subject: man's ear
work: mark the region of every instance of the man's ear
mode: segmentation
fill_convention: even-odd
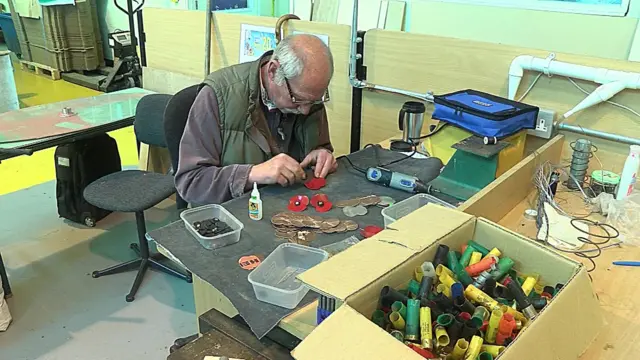
[[[280,65],[277,61],[272,60],[271,59],[267,65],[267,71],[269,79],[269,80],[274,81],[277,69],[278,69]]]

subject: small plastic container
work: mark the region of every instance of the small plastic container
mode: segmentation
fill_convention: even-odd
[[[205,248],[211,250],[236,243],[240,240],[240,235],[244,225],[222,206],[215,204],[211,204],[183,211],[180,216],[184,222],[187,229],[200,243]],[[206,220],[213,218],[217,218],[231,227],[232,231],[227,233],[218,235],[213,237],[205,237],[199,234],[197,230],[193,226],[194,222]]]
[[[280,245],[255,269],[248,276],[248,281],[252,284],[257,300],[293,310],[308,292],[309,288],[296,278],[297,275],[326,260],[330,256],[326,251],[319,249],[291,243],[285,243]]]
[[[384,221],[385,227],[388,227],[390,224],[429,203],[433,203],[450,208],[454,208],[456,207],[430,195],[426,194],[417,194],[386,208],[381,211]]]

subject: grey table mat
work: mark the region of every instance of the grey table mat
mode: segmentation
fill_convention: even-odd
[[[181,220],[150,232],[147,236],[165,248],[184,264],[190,271],[209,283],[224,294],[230,300],[258,338],[262,338],[266,334],[283,318],[295,311],[258,301],[251,285],[247,279],[249,272],[239,267],[238,260],[241,256],[250,255],[268,256],[283,241],[276,238],[270,222],[271,217],[279,212],[285,211],[290,197],[297,194],[310,196],[320,192],[327,194],[330,200],[334,201],[375,194],[381,196],[389,196],[398,201],[408,198],[411,194],[372,183],[366,180],[363,174],[352,168],[344,157],[338,159],[339,165],[337,171],[327,177],[327,185],[319,191],[310,191],[301,184],[285,188],[278,186],[269,186],[261,188],[261,198],[263,202],[263,221],[253,221],[248,218],[248,195],[227,202],[222,205],[245,225],[238,243],[215,250],[205,250],[186,229]],[[388,166],[388,169],[407,173],[428,181],[428,176],[443,165],[438,158],[418,159],[409,158]],[[364,168],[404,158],[404,155],[375,147],[369,147],[348,156],[355,166]],[[371,225],[384,226],[380,207],[370,207],[367,215],[350,218],[362,226]],[[360,236],[357,231],[336,234],[319,234],[311,245],[315,247],[319,247],[340,241],[352,235]],[[349,220],[338,207],[323,214],[317,213],[311,206],[303,213]],[[313,301],[318,295],[310,291],[297,308],[302,307]]]

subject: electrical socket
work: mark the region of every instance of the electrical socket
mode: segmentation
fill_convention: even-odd
[[[541,108],[539,111],[535,129],[528,130],[528,134],[532,135],[546,139],[551,139],[553,132],[553,126],[555,119],[556,115],[556,111]]]

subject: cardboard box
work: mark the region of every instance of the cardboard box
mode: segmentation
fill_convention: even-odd
[[[78,0],[75,5],[65,5],[47,6],[42,8],[42,16],[38,18],[30,18],[22,16],[15,11],[13,0],[9,0],[16,29],[23,53],[23,59],[64,71],[78,70],[94,70],[104,65],[104,56],[96,4],[96,0]]]
[[[357,244],[304,273],[298,278],[318,292],[335,297],[344,303],[333,314],[313,331],[291,354],[298,360],[323,359],[382,359],[424,359],[369,320],[377,305],[380,291],[386,284],[397,289],[406,288],[416,266],[433,259],[438,244],[445,244],[456,250],[472,238],[489,248],[496,247],[516,262],[515,269],[527,273],[539,273],[542,281],[549,284],[564,283],[564,287],[498,358],[504,360],[576,359],[590,344],[603,326],[603,317],[586,270],[582,264],[487,220],[451,209],[430,204],[397,221],[387,230]]]

